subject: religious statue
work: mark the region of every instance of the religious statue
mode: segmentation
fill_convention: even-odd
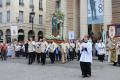
[[[60,35],[60,28],[61,24],[59,19],[56,15],[55,12],[52,17],[52,35],[56,37],[56,36]]]
[[[52,19],[52,35],[55,36],[56,36],[57,26],[57,18],[55,14],[53,14]]]

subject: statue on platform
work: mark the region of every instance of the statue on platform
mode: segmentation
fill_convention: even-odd
[[[60,23],[58,22],[59,20],[56,15],[55,12],[52,17],[52,35],[56,37],[57,36],[60,34]]]

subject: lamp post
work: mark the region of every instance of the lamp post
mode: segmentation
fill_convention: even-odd
[[[35,38],[33,37],[34,33],[33,28],[34,24],[33,26],[34,22],[34,17],[35,15],[34,8],[32,8],[32,12],[30,12],[30,14],[32,25],[32,37]]]

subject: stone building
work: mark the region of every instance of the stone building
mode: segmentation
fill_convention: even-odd
[[[52,21],[51,17],[54,12],[56,12],[56,7],[58,4],[59,1],[59,8],[64,14],[65,15],[64,22],[63,31],[64,29],[63,35],[64,33],[64,39],[68,39],[69,37],[69,32],[73,32],[75,40],[76,39],[81,38],[85,35],[89,33],[91,31],[97,36],[99,31],[100,33],[103,30],[107,31],[107,25],[111,24],[112,22],[112,1],[115,1],[113,0],[103,0],[103,8],[104,12],[103,23],[101,24],[88,24],[88,0],[47,0],[47,13],[46,17],[47,15],[46,29],[47,27],[46,32],[46,37],[49,37],[50,36],[52,32],[51,33],[52,28],[51,19]]]
[[[46,19],[45,14],[46,16],[46,0],[0,0],[0,41],[12,42],[11,41],[11,32],[10,27],[13,26],[17,26],[18,30],[18,39],[19,41],[23,41],[27,39],[32,36],[34,36],[35,39],[38,40],[38,38],[42,38],[44,36],[46,20],[44,19]],[[33,34],[32,31],[32,25],[31,21],[30,12],[32,12],[32,10],[34,7],[34,12],[35,12],[33,28]]]
[[[71,32],[73,37],[74,35],[74,39],[82,38],[85,35],[90,33],[88,32],[92,32],[97,36],[99,32],[103,32],[101,31],[103,30],[107,31],[107,25],[115,23],[119,23],[119,8],[115,8],[120,6],[118,5],[119,0],[100,0],[103,1],[103,11],[104,9],[103,16],[103,23],[99,24],[88,24],[88,0],[0,0],[0,40],[3,41],[9,40],[11,36],[10,33],[10,26],[17,26],[18,28],[18,39],[25,38],[21,40],[23,40],[27,39],[31,36],[33,35],[31,29],[32,31],[32,24],[28,21],[30,21],[29,15],[32,10],[32,5],[34,5],[35,18],[34,19],[34,35],[36,40],[37,40],[41,37],[44,37],[49,38],[52,34],[52,19],[54,12],[55,14],[57,10],[59,10],[64,14],[64,18],[63,25],[60,25],[60,36],[62,36],[64,40],[65,39],[69,39],[70,35]]]

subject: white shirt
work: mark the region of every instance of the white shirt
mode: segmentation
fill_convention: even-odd
[[[103,43],[98,43],[98,54],[100,55],[105,54],[105,44]]]
[[[45,42],[41,42],[41,52],[44,53],[45,53],[46,47],[47,49],[47,46]]]
[[[41,46],[40,48],[41,44],[40,43],[42,42],[36,42],[36,51],[37,53],[41,53]]]
[[[34,52],[35,50],[35,42],[33,41],[31,42],[29,42],[28,45],[28,52]]]
[[[98,52],[98,43],[95,44],[95,48]]]
[[[15,51],[20,51],[21,46],[17,45],[15,45]]]
[[[84,41],[82,44],[81,42],[81,47],[88,48],[87,49],[87,51],[82,51],[82,48],[81,49],[81,53],[80,62],[91,62],[92,64],[92,44],[89,42],[85,43]]]

